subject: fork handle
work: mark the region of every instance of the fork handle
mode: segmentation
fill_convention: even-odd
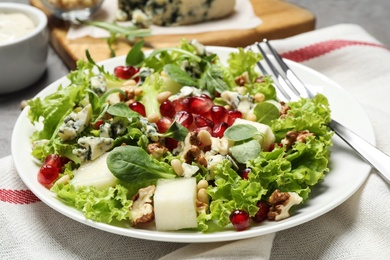
[[[342,139],[348,144],[367,162],[378,171],[383,178],[390,184],[390,156],[389,156],[368,142],[346,127],[336,121],[332,120],[328,126]]]

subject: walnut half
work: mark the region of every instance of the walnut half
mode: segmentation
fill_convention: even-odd
[[[271,195],[268,201],[271,205],[271,207],[267,215],[268,219],[277,221],[280,220],[287,218],[290,216],[289,211],[292,206],[299,204],[302,202],[302,197],[300,197],[297,193],[293,192],[280,192],[277,188]]]
[[[154,220],[154,210],[151,197],[153,196],[156,188],[154,184],[144,188],[141,188],[133,198],[133,203],[131,207],[130,206],[131,214],[131,218],[133,226],[135,226],[140,223],[144,223],[149,222]]]

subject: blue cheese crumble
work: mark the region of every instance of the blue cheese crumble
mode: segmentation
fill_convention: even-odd
[[[97,158],[109,150],[113,147],[113,141],[115,141],[111,138],[97,137],[92,136],[88,136],[86,137],[82,137],[78,139],[78,144],[80,148],[75,149],[71,152],[76,155],[83,161],[95,160]]]
[[[59,128],[58,134],[60,138],[64,141],[73,140],[89,125],[91,117],[92,111],[92,106],[89,104],[82,109],[82,110],[77,113],[73,112],[64,118],[64,122]]]

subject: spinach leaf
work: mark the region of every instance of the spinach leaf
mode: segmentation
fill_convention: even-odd
[[[167,167],[168,163],[160,162],[151,158],[147,152],[138,146],[120,146],[111,151],[107,158],[107,165],[112,174],[117,178],[122,181],[130,183],[144,183],[152,181],[156,181],[161,178],[170,179],[174,178],[177,176],[171,167]]]
[[[197,84],[195,80],[194,80],[184,71],[176,64],[170,63],[172,64],[169,64],[165,65],[163,69],[166,74],[174,81],[183,85],[190,86],[197,86]]]
[[[142,51],[143,46],[144,44],[144,40],[141,40],[136,43],[133,46],[129,52],[126,57],[126,65],[129,66],[136,66],[143,62],[144,58],[145,60],[145,55]]]
[[[174,121],[168,129],[162,136],[172,138],[178,141],[184,141],[188,133],[189,132],[187,128],[175,121]]]

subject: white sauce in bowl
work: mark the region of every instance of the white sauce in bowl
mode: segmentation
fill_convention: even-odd
[[[35,26],[33,22],[29,17],[22,13],[0,13],[0,45],[22,37],[27,34],[34,30]]]

